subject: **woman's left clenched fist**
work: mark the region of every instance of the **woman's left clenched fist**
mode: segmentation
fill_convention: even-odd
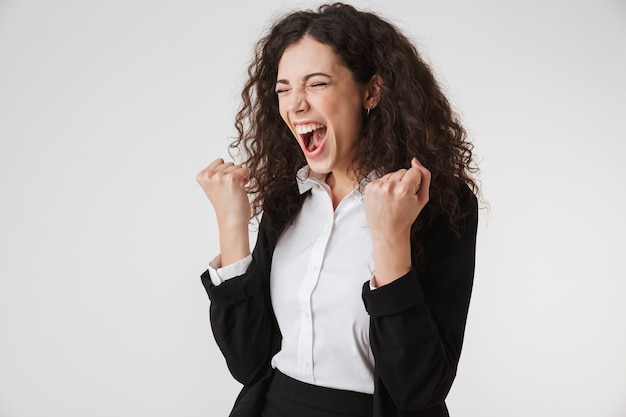
[[[403,233],[410,230],[412,224],[428,201],[431,173],[418,162],[416,158],[412,158],[410,169],[403,169],[387,174],[379,179],[368,184],[365,189],[365,209],[368,222],[373,238],[382,238],[386,236],[392,238],[398,233]]]
[[[365,188],[365,211],[373,243],[375,270],[375,282],[377,286],[387,284],[407,272],[410,267],[410,231],[413,223],[428,201],[431,173],[413,157],[410,169],[403,169],[387,174],[379,179],[368,184]]]

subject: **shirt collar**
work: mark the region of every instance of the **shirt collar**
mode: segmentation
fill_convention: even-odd
[[[311,189],[316,184],[320,184],[325,182],[326,175],[322,174],[318,174],[311,171],[308,165],[306,165],[301,168],[297,172],[296,176],[298,187],[300,194],[303,194]]]
[[[303,194],[313,188],[313,186],[317,184],[321,185],[325,184],[326,174],[319,174],[311,171],[308,165],[306,165],[299,169],[296,175],[297,183],[300,194]],[[379,178],[373,170],[366,178],[362,180],[360,184],[364,186],[369,182],[373,181]]]

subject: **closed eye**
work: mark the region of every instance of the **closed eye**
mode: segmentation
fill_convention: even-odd
[[[314,83],[310,84],[306,87],[308,88],[315,89],[320,89],[325,87],[329,85],[329,83],[327,82],[316,82]]]

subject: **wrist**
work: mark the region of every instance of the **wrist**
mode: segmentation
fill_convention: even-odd
[[[412,264],[411,257],[410,234],[395,239],[373,240],[374,274],[374,282],[377,287],[387,284],[399,278],[408,273]]]
[[[248,231],[248,227],[250,223],[250,218],[242,216],[217,216],[217,221],[218,227],[220,231],[229,232],[233,232],[237,233],[243,230]]]
[[[248,228],[248,224],[240,225],[228,227],[219,226],[219,238],[222,266],[226,266],[236,262],[244,258],[250,254],[250,249]]]

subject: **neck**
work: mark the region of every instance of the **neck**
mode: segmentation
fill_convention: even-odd
[[[341,176],[334,172],[332,172],[327,175],[325,182],[329,186],[331,190],[331,194],[332,198],[333,208],[336,208],[343,199],[348,194],[355,189],[358,184],[357,179],[347,174],[341,175]]]

